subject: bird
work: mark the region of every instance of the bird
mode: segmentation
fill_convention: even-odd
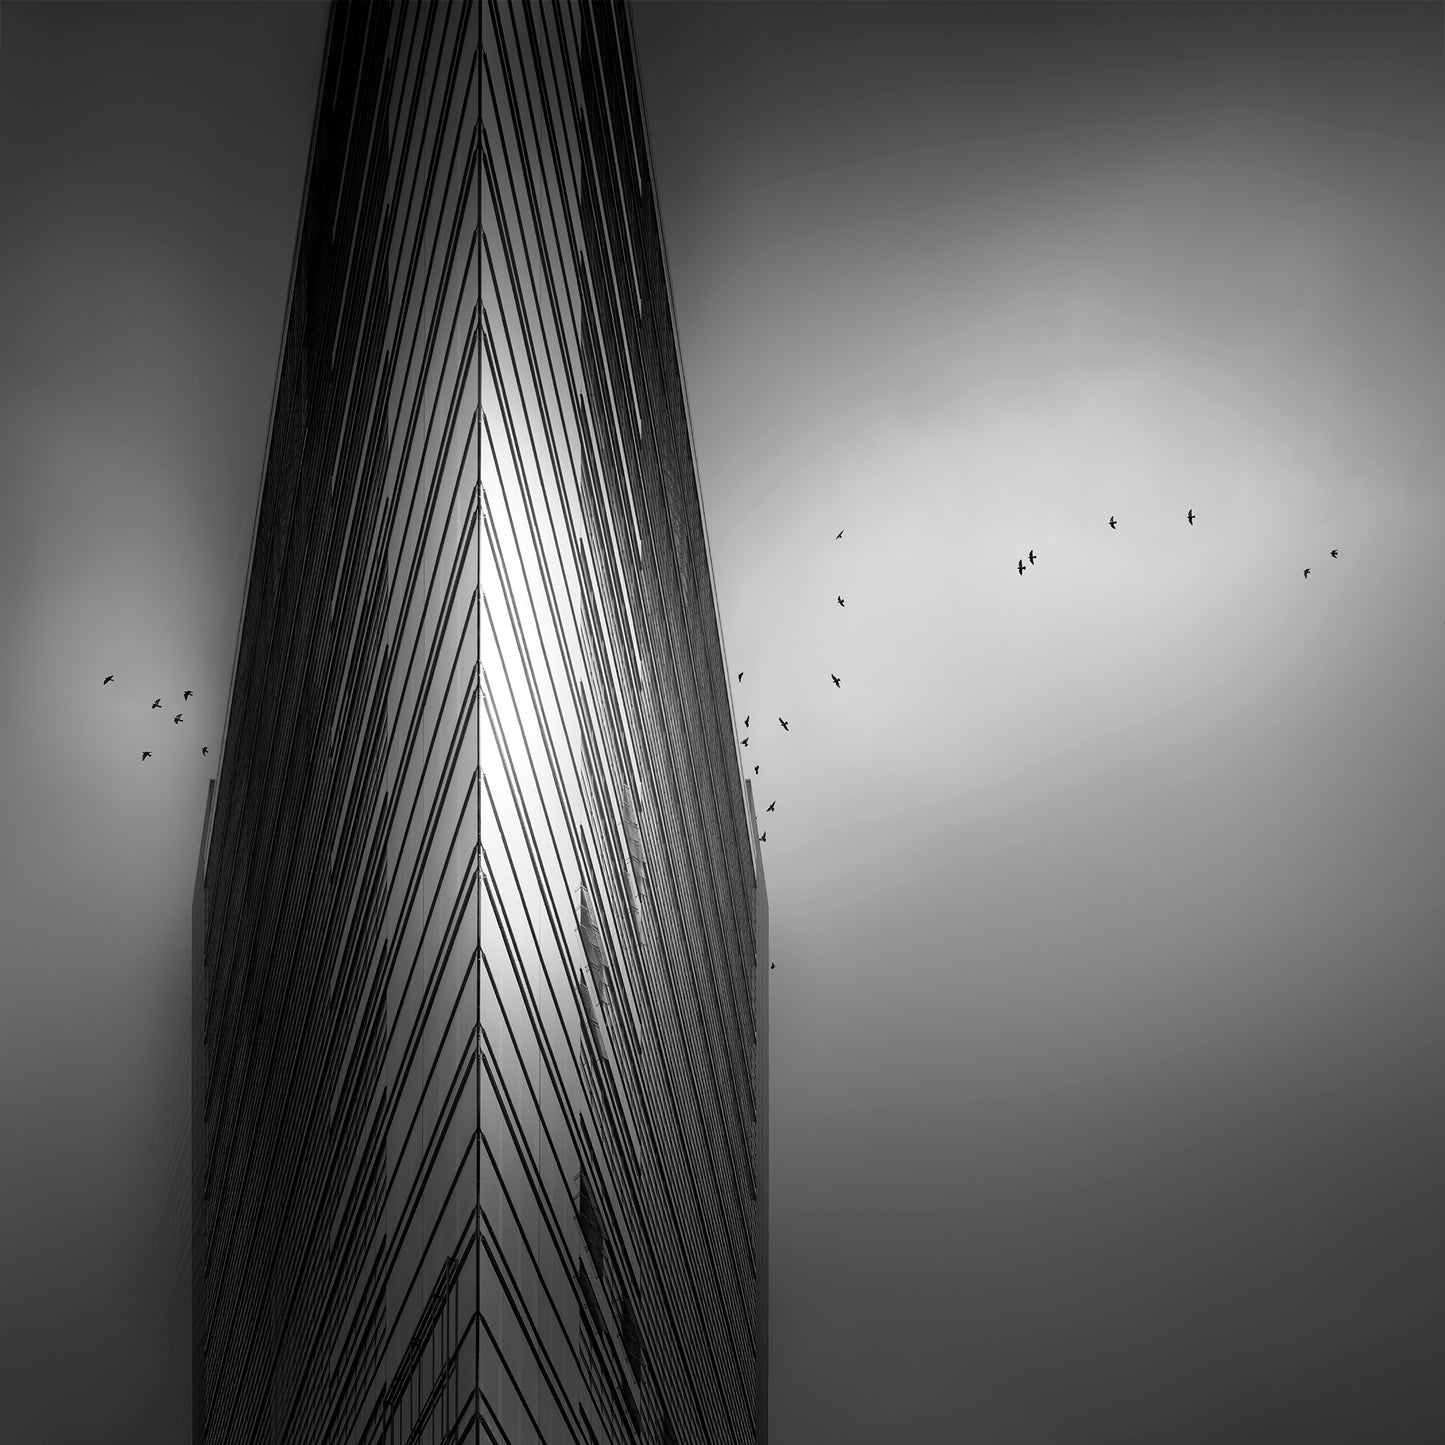
[[[766,830],[761,835],[759,841],[764,843],[766,840]]]
[[[745,747],[748,746],[749,739],[745,736],[741,741],[741,745]]]
[[[1020,575],[1024,574],[1026,569],[1023,560],[1019,559],[1017,563],[1017,569]]]
[[[779,716],[779,721],[784,730],[788,730],[789,726],[788,722],[780,717]]]
[[[1112,529],[1116,529],[1117,525],[1115,516],[1111,516],[1109,520],[1109,525]]]
[[[1332,558],[1337,558],[1339,554],[1338,553],[1338,549],[1332,549],[1330,553]]]
[[[745,727],[750,726],[750,715],[745,716]]]
[[[110,683],[114,680],[114,675],[107,675],[103,680],[103,686]]]
[[[192,690],[185,690],[183,693],[183,700],[188,700],[193,694]]]
[[[841,539],[844,534],[842,528],[836,535],[835,541],[837,539]]]
[[[839,677],[836,675],[830,674],[835,687],[840,687],[841,683]]]
[[[142,752],[141,760],[143,761],[152,756],[152,753],[148,750]]]
[[[1303,575],[1306,580],[1310,574],[1311,569],[1307,567],[1303,570]]]
[[[767,812],[771,812],[775,810],[776,800],[770,803],[765,811]]]
[[[770,969],[775,971],[776,967],[775,962],[770,962]]]
[[[151,704],[151,710],[155,710],[161,708],[162,704],[162,700],[158,698]]]
[[[209,747],[203,746],[201,750],[203,756],[208,755]]]
[[[837,600],[840,607],[845,605],[844,600],[841,596],[838,596]]]
[[[1034,565],[1036,561],[1036,557],[1032,548],[1028,554],[1028,560],[1030,565]]]
[[[741,670],[737,675],[738,681],[741,681],[744,675]]]
[[[1195,513],[1193,513],[1191,508],[1187,514],[1187,520],[1191,526],[1193,525]]]
[[[755,777],[759,773],[760,769],[760,765],[754,765],[754,771]]]
[[[173,723],[178,724],[183,721],[183,715],[179,713],[173,717]]]

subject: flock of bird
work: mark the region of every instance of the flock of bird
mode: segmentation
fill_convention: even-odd
[[[160,710],[163,706],[162,698],[157,697],[150,706],[150,710]],[[181,725],[185,720],[183,714],[179,712],[172,717],[173,725]],[[116,681],[115,674],[109,674],[102,681],[102,687]],[[143,762],[153,756],[152,750],[148,749],[142,752],[140,760]],[[183,691],[183,701],[189,700],[193,695],[193,690],[187,689]],[[209,746],[202,746],[200,751],[203,756],[209,755]]]
[[[829,676],[835,688],[841,689],[841,677],[830,672]],[[785,718],[778,716],[778,721],[784,733],[789,731],[789,723]],[[836,595],[836,602],[841,609],[847,607],[843,595]],[[764,811],[768,813],[775,812],[777,799],[773,799]],[[764,843],[768,840],[765,828],[760,834],[758,839],[759,843]],[[744,735],[740,740],[742,747],[749,746],[749,735]],[[750,713],[744,717],[744,729],[750,727]],[[754,777],[760,773],[760,764],[754,764],[753,769]],[[840,529],[834,540],[842,540],[845,529]],[[739,671],[737,679],[740,684],[744,675],[744,671]],[[770,969],[776,969],[776,962],[770,962]]]
[[[1038,561],[1036,553],[1031,549],[1027,554],[1027,565],[1022,557],[1017,562],[1017,570],[1021,576]],[[841,677],[830,672],[829,676],[835,688],[841,688]],[[1186,514],[1187,523],[1192,527],[1195,521],[1195,514],[1191,507]],[[184,721],[183,713],[177,712],[172,719],[174,725],[181,725]],[[1111,515],[1108,520],[1109,529],[1117,530],[1117,516]],[[789,722],[779,715],[778,722],[785,733],[789,730]],[[151,710],[162,709],[162,699],[158,698],[151,703]],[[845,598],[841,594],[836,596],[837,606],[846,608]],[[154,756],[151,750],[144,750],[141,755],[142,762]],[[775,812],[776,798],[768,804],[764,812]],[[103,678],[102,686],[115,681],[115,674]],[[183,691],[183,700],[189,700],[193,695],[192,689]],[[745,748],[749,745],[749,736],[745,734],[741,739],[741,746]],[[1303,576],[1307,581],[1312,569],[1308,566],[1303,569]],[[750,714],[744,717],[744,729],[750,727]],[[766,842],[767,835],[765,830],[759,835],[759,842]],[[842,540],[845,529],[840,529],[834,540]],[[752,771],[756,777],[760,772],[760,764],[755,764]],[[1329,556],[1339,558],[1338,549],[1331,549]],[[740,684],[745,672],[739,671],[736,678]],[[201,753],[208,756],[209,748],[202,745]]]
[[[1037,563],[1037,554],[1032,549],[1027,553],[1026,562],[1023,557],[1017,560],[1017,570],[1021,576]],[[1192,528],[1197,518],[1191,507],[1186,514],[1186,521]],[[1109,529],[1117,531],[1119,522],[1115,515],[1111,515],[1108,520]],[[788,721],[780,716],[777,720],[784,732],[789,731]],[[841,678],[836,674],[829,673],[835,687],[841,688]],[[748,747],[750,739],[746,733],[740,740],[742,748]],[[846,607],[844,596],[837,595],[836,600],[839,607]],[[777,800],[773,800],[764,811],[770,813],[775,810]],[[1306,580],[1311,576],[1312,567],[1303,568],[1303,575]],[[759,836],[759,842],[767,842],[767,834],[765,829]],[[744,729],[750,727],[750,714],[744,717]],[[1339,555],[1338,549],[1331,549],[1329,556],[1337,559]],[[840,529],[834,540],[842,540],[845,531]],[[752,771],[755,776],[760,773],[760,765],[755,764]],[[736,676],[740,684],[744,674],[741,670]]]
[[[1027,554],[1027,567],[1023,558],[1017,561],[1017,570],[1021,576],[1038,561],[1035,551],[1031,549]],[[830,672],[829,676],[835,688],[841,689],[841,677]],[[184,715],[178,711],[171,720],[175,726],[184,723]],[[784,733],[789,731],[789,722],[780,715],[777,719]],[[1192,527],[1195,521],[1195,514],[1191,507],[1186,514],[1187,523]],[[1117,516],[1111,515],[1108,520],[1109,529],[1117,530]],[[156,698],[151,705],[151,710],[162,709],[162,698]],[[845,598],[840,594],[835,597],[839,608],[846,608]],[[770,813],[775,812],[777,799],[773,799],[764,811]],[[148,748],[141,753],[142,763],[154,755]],[[115,674],[103,678],[102,687],[115,681]],[[750,740],[746,732],[740,741],[742,747],[747,748]],[[193,691],[188,689],[183,692],[183,701],[193,697]],[[768,840],[765,828],[758,837],[761,844]],[[1303,569],[1303,576],[1307,581],[1312,569],[1308,566]],[[751,717],[749,713],[744,719],[744,729],[750,727]],[[760,774],[760,763],[753,766],[754,777]],[[842,540],[845,529],[840,529],[834,540]],[[744,671],[739,671],[736,678],[740,684],[743,680]],[[1338,559],[1338,549],[1331,549],[1330,556]],[[207,756],[210,748],[202,746],[201,755]]]
[[[1017,560],[1017,570],[1021,576],[1038,561],[1035,551],[1031,549],[1027,554],[1027,566],[1024,557]],[[1197,518],[1191,507],[1186,514],[1186,521],[1192,528]],[[1108,520],[1109,529],[1117,531],[1119,522],[1114,514]],[[841,680],[838,675],[829,673],[835,687],[841,688]],[[788,721],[779,716],[778,721],[784,732],[789,731]],[[1313,568],[1306,566],[1303,570],[1303,578],[1308,581]],[[768,804],[765,812],[772,813],[776,807],[776,799]],[[740,740],[741,746],[746,748],[749,744],[749,736],[745,734]],[[767,831],[760,832],[758,841],[764,844],[767,840]],[[836,600],[839,607],[845,607],[845,598],[838,594]],[[1329,557],[1337,559],[1340,553],[1337,548],[1330,550]],[[750,714],[744,717],[744,729],[750,727]],[[760,773],[760,765],[756,763],[753,767],[754,777]],[[845,530],[839,530],[834,540],[842,540]],[[736,678],[740,684],[745,672],[739,671]],[[776,963],[771,963],[770,968],[776,968]]]
[[[835,688],[841,689],[841,678],[836,674],[830,672],[829,676]],[[789,731],[789,723],[785,718],[778,716],[778,721],[784,733]],[[836,595],[836,602],[841,609],[847,607],[843,595]],[[768,813],[774,812],[776,807],[776,799],[773,799],[764,811]],[[749,746],[749,735],[744,735],[740,740],[741,747]],[[763,843],[767,841],[767,833],[764,829],[759,836],[758,842]],[[745,716],[743,725],[745,729],[750,728],[750,714]],[[754,764],[753,769],[754,777],[760,773],[760,764]],[[834,540],[841,540],[846,529],[840,529]],[[737,679],[740,684],[745,673],[741,670],[737,675]]]
[[[1196,515],[1191,508],[1186,512],[1186,519],[1191,528],[1194,524]],[[1027,570],[1024,559],[1019,559],[1017,563],[1017,570],[1022,576]],[[1031,549],[1027,555],[1027,562],[1031,567],[1036,563],[1036,554]],[[1111,530],[1117,530],[1117,517],[1112,514],[1108,520],[1108,525]],[[1310,577],[1312,568],[1307,566],[1303,570],[1303,576],[1306,581]],[[1338,549],[1331,549],[1330,554],[1331,558],[1339,558]]]

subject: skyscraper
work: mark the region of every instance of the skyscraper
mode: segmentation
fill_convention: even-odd
[[[628,11],[615,5],[335,4],[330,18],[227,729],[203,831],[194,924],[194,1398],[196,1442],[741,1441],[766,1440],[767,920],[751,790],[741,780]]]

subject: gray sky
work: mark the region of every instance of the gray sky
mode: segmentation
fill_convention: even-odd
[[[174,1353],[187,1348],[174,1285],[187,1221],[165,1186],[186,1126],[189,916],[207,782],[218,749],[253,520],[326,16],[323,6],[3,4],[0,8],[0,1394],[5,1445],[168,1445],[189,1440],[189,1395]]]
[[[904,1439],[1002,1445],[1193,1445],[1445,1439],[1441,946],[1445,931],[1445,585],[1441,575],[1445,71],[1439,6],[810,5],[645,4],[637,15],[644,83],[727,647],[766,818],[774,958],[773,1428],[776,1445]],[[165,1235],[157,1211],[209,742],[219,743],[325,17],[320,6],[21,6],[5,0],[0,15],[0,1012],[0,1372],[14,1444],[183,1439],[185,1406],[166,1385]]]
[[[1005,1445],[1445,1439],[1441,965],[1445,932],[1445,594],[1440,563],[1445,345],[1441,152],[1445,99],[1439,7],[870,6],[646,6],[639,20],[650,120],[727,643],[765,807],[774,957],[774,1424],[778,1445],[899,1439]]]

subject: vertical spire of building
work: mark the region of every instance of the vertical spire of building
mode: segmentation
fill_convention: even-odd
[[[629,19],[620,5],[478,4],[336,4],[332,10],[230,707],[197,893],[195,1150],[196,1439],[349,1440],[752,1441],[766,1436],[766,909],[750,807],[733,755],[728,692]]]

